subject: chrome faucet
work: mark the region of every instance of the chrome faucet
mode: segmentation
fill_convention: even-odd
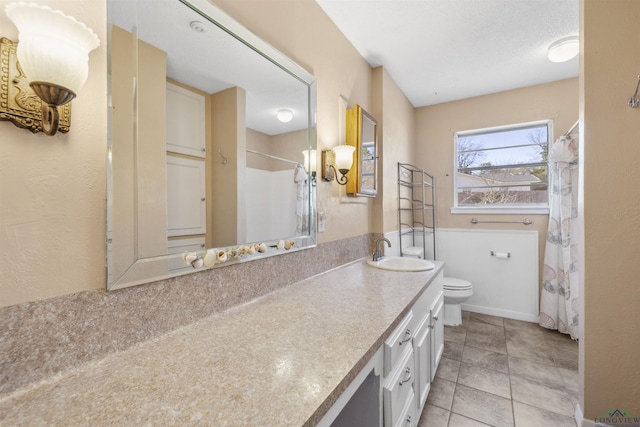
[[[381,242],[385,242],[387,243],[389,247],[391,247],[391,243],[387,238],[383,238],[378,240],[377,239],[375,246],[375,250],[373,253],[373,261],[379,261],[382,256],[381,257],[380,244]]]

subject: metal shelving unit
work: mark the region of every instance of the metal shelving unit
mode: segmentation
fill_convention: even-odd
[[[419,256],[425,259],[436,259],[435,229],[435,188],[434,177],[414,165],[403,163],[398,163],[398,225],[401,256]],[[411,245],[404,247],[408,239]]]

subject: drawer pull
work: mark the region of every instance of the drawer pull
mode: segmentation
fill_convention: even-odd
[[[399,383],[400,386],[409,381],[412,379],[412,375],[410,367],[407,367],[405,371],[405,378],[400,380]]]
[[[438,321],[436,320],[438,320],[438,316],[434,316],[434,320]]]
[[[407,416],[406,420],[405,420],[407,424],[405,424],[409,427],[412,427],[413,424],[412,423],[411,415],[410,415],[408,416]]]
[[[408,327],[405,332],[405,336],[408,338],[399,341],[399,345],[402,345],[403,343],[408,341],[411,340],[412,336],[412,333],[410,329]]]

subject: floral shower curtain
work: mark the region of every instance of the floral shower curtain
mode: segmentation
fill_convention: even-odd
[[[549,223],[544,260],[540,315],[540,326],[570,335],[572,339],[578,339],[578,306],[577,225],[578,175],[578,136],[563,136],[550,146],[548,159],[549,163],[550,191],[551,189]]]

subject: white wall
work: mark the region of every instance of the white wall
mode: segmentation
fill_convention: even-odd
[[[245,195],[247,226],[247,242],[255,242],[287,237],[296,235],[296,186],[294,182],[294,170],[274,171],[268,171],[260,169],[247,168],[246,176],[247,184]]]

